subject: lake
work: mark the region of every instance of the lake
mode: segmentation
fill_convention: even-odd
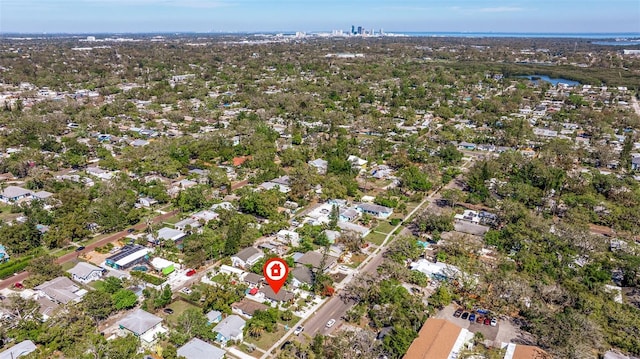
[[[567,84],[567,85],[571,86],[575,86],[580,85],[580,83],[576,81],[571,80],[562,78],[550,78],[549,76],[543,75],[529,75],[525,76],[518,76],[516,77],[522,78],[526,78],[536,83],[541,80],[550,83],[555,86],[559,83]]]

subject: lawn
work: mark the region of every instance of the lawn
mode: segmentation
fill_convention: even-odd
[[[188,309],[193,308],[201,310],[201,308],[187,302],[179,299],[166,306],[174,311],[173,314],[167,314],[163,312],[163,309],[160,309],[157,314],[164,317],[172,325],[176,323],[178,317]]]
[[[383,220],[385,221],[380,221],[379,225],[373,230],[375,231],[385,233],[387,234],[391,232],[395,227],[396,226],[391,225],[389,221]]]
[[[365,240],[370,242],[376,245],[380,246],[383,242],[387,235],[380,233],[371,232],[370,234],[365,237]]]
[[[164,224],[168,224],[173,225],[183,219],[178,215],[175,215],[163,221]]]
[[[276,332],[270,333],[265,331],[259,338],[254,338],[249,335],[245,336],[245,342],[253,344],[262,349],[267,350],[280,339],[284,336],[286,332],[283,326],[278,325]]]

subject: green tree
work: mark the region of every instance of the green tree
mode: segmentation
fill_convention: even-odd
[[[121,289],[114,293],[112,297],[115,309],[120,310],[133,308],[137,303],[137,297],[135,293],[129,290],[125,289]]]
[[[84,309],[85,313],[98,323],[102,320],[108,318],[110,314],[114,311],[114,305],[111,296],[107,293],[100,291],[96,290],[94,291],[90,291],[83,297],[82,306]]]

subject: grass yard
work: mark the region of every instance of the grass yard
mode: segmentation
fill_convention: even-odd
[[[265,331],[259,338],[255,338],[250,336],[249,335],[245,336],[245,342],[253,344],[262,349],[267,350],[280,339],[285,335],[286,331],[284,330],[284,326],[278,325],[276,332],[270,333]]]
[[[365,240],[370,242],[376,245],[380,246],[383,242],[386,237],[386,235],[381,233],[378,233],[372,232],[364,238]]]
[[[158,315],[165,318],[171,325],[175,325],[178,317],[188,309],[193,308],[201,310],[201,308],[182,300],[179,299],[166,306],[174,311],[173,314],[168,314],[164,313],[163,309],[160,309],[157,314]]]
[[[386,220],[378,222],[381,223],[373,230],[375,231],[385,233],[387,234],[391,232],[395,227],[389,223],[390,222]]]

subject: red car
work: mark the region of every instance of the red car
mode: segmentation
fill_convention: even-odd
[[[484,321],[484,325],[490,325],[491,321],[489,318],[485,318]]]
[[[192,276],[197,272],[193,269],[188,269],[186,273],[186,276],[190,277],[191,276]]]
[[[19,282],[16,282],[14,285],[14,287],[20,289],[24,288],[23,284]]]

